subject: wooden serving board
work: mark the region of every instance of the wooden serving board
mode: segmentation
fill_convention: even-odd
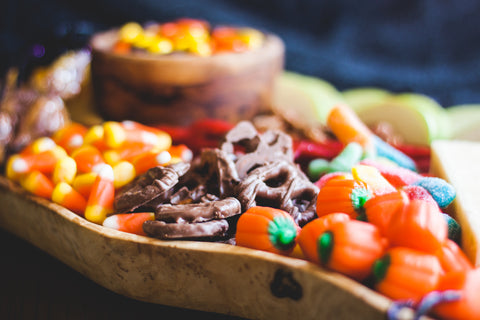
[[[353,319],[383,319],[392,301],[356,282],[341,275],[326,271],[307,261],[225,244],[190,241],[164,241],[113,230],[92,223],[62,207],[43,199],[32,196],[4,177],[0,177],[0,227],[29,242],[100,285],[118,294],[141,301],[171,306],[219,313],[253,319]]]

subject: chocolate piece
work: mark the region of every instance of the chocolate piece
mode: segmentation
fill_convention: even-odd
[[[262,134],[258,133],[252,123],[244,121],[238,124],[227,134],[225,140],[222,144],[221,149],[225,152],[234,155],[239,148],[243,149],[243,154],[238,155],[234,163],[240,179],[245,178],[248,173],[255,168],[267,162],[276,161],[282,159],[293,163],[293,143],[291,137],[282,131],[276,130],[268,130]]]
[[[179,162],[168,166],[158,166],[150,169],[145,173],[128,184],[117,193],[115,197],[114,206],[116,212],[131,212],[138,208],[147,204],[153,200],[164,202],[171,194],[172,189],[178,182],[180,177],[185,174],[190,167],[190,163]]]
[[[232,196],[235,186],[239,183],[239,178],[233,162],[224,151],[217,149],[205,149],[201,154],[201,160],[200,167],[207,168],[207,177],[210,177],[210,181],[218,190],[218,196],[223,197]]]
[[[219,149],[203,149],[199,158],[196,158],[192,163],[191,169],[181,178],[179,185],[184,186],[189,190],[178,190],[173,198],[175,203],[196,202],[203,196],[208,193],[215,195],[221,198],[232,196],[235,188],[239,181],[239,179],[233,162],[226,153]]]
[[[163,221],[156,221],[158,220],[144,222],[143,229],[147,235],[164,240],[186,239],[201,238],[207,238],[222,237],[226,235],[229,227],[227,220],[224,219],[220,220],[213,220],[201,223],[167,223]]]
[[[167,204],[158,206],[155,215],[156,220],[168,222],[185,223],[183,222],[194,223],[203,222],[216,219],[224,219],[241,213],[241,205],[237,198],[229,197],[224,199],[211,201],[206,201],[199,203],[182,204],[174,205]]]
[[[311,220],[315,215],[314,206],[318,192],[318,188],[309,180],[296,164],[283,160],[265,164],[251,171],[245,179],[241,181],[237,188],[238,195],[236,196],[241,201],[244,212],[255,205],[268,206],[287,211],[294,219],[298,223],[304,224],[306,220]]]

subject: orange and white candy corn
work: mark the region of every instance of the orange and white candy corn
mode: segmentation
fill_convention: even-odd
[[[178,144],[180,145],[172,145],[168,150],[171,156],[172,160],[171,162],[177,162],[181,161],[188,162],[192,161],[193,157],[193,153],[191,149],[189,149],[186,145],[182,144]]]
[[[37,154],[42,152],[45,151],[53,149],[56,145],[55,141],[48,137],[40,137],[36,139],[31,143],[24,148],[20,153],[22,156],[30,154]]]
[[[108,214],[113,212],[114,197],[115,193],[114,182],[114,176],[112,167],[108,164],[104,164],[98,167],[97,175],[88,199],[85,211],[85,218],[90,221],[98,224],[102,224]]]
[[[114,149],[119,147],[126,143],[140,143],[152,146],[161,150],[167,150],[171,145],[171,137],[167,133],[160,130],[142,125],[132,121],[125,121],[121,123],[112,121],[108,121],[103,124],[104,132],[104,140],[107,146]]]
[[[49,174],[53,172],[57,162],[62,158],[67,156],[67,154],[63,148],[59,146],[54,146],[52,149],[46,150],[39,153],[35,153],[22,155],[21,154],[13,157],[7,164],[9,167],[6,172],[10,172],[14,177],[17,174],[23,174],[35,171],[39,171],[43,173]]]
[[[74,122],[69,124],[58,130],[53,134],[52,138],[56,143],[58,145],[64,148],[69,154],[75,149],[83,145],[84,141],[84,137],[88,129],[84,125]]]
[[[103,226],[117,230],[121,231],[135,234],[140,235],[146,235],[143,229],[143,224],[145,221],[154,220],[156,215],[152,212],[140,212],[138,213],[126,213],[116,214],[108,217],[103,221]]]
[[[133,180],[136,176],[136,171],[134,165],[127,161],[120,161],[120,162],[113,166],[114,180],[114,185],[115,189],[121,188]]]
[[[77,169],[79,173],[87,173],[92,171],[95,166],[101,164],[106,164],[101,153],[97,148],[91,145],[83,145],[82,147],[78,148],[72,152],[71,156],[75,161],[77,165]]]
[[[167,165],[171,159],[171,154],[167,151],[162,151],[160,152],[153,152],[145,153],[135,158],[132,163],[136,171],[136,175],[141,175],[147,171],[151,168],[162,165]]]
[[[66,208],[79,215],[84,216],[85,211],[87,202],[85,198],[69,184],[65,182],[60,182],[54,188],[51,196],[51,200],[56,203]]]
[[[102,152],[108,149],[107,145],[105,144],[104,137],[104,130],[103,125],[92,125],[87,131],[84,137],[84,145],[91,145],[95,147],[100,151]]]
[[[97,176],[96,172],[92,171],[87,173],[79,174],[78,173],[72,182],[72,187],[77,191],[84,197],[88,199],[92,189]]]
[[[125,143],[117,149],[110,149],[104,152],[103,155],[106,162],[111,165],[114,165],[122,161],[127,161],[131,162],[133,159],[141,154],[148,152],[152,150],[152,146],[147,144],[139,143]]]
[[[55,166],[54,170],[52,174],[52,180],[55,185],[61,182],[65,182],[71,184],[76,175],[77,171],[77,165],[75,160],[68,156],[58,160]]]
[[[54,188],[54,184],[46,175],[39,171],[34,171],[27,174],[21,178],[20,183],[23,188],[33,194],[43,198],[50,199]]]

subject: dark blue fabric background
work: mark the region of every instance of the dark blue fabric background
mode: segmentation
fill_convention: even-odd
[[[25,74],[34,65],[47,63],[64,48],[80,47],[92,32],[120,25],[129,21],[167,21],[182,17],[202,18],[214,24],[248,25],[276,33],[282,37],[286,44],[286,69],[323,78],[341,90],[361,86],[377,86],[396,92],[410,91],[430,95],[445,107],[457,104],[480,103],[480,2],[460,0],[403,0],[364,1],[352,0],[327,1],[317,0],[224,0],[86,0],[80,1],[40,0],[3,0],[0,6],[0,66],[3,73],[9,65],[20,65]],[[44,58],[31,59],[31,46],[36,43],[43,43],[47,49]]]

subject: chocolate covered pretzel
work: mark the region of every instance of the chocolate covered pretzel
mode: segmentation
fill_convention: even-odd
[[[212,220],[201,223],[169,223],[156,220],[144,222],[143,229],[147,235],[164,240],[187,239],[213,238],[218,237],[224,237],[227,233],[229,226],[227,220],[223,219],[219,220]]]
[[[124,187],[115,195],[114,206],[116,212],[132,212],[136,209],[143,206],[147,206],[149,202],[153,201],[162,202],[166,201],[170,196],[173,188],[178,182],[180,177],[186,173],[190,167],[190,163],[180,162],[166,166],[159,166],[151,168],[145,174],[141,175]]]
[[[275,161],[282,159],[293,163],[293,143],[291,137],[282,131],[276,130],[268,130],[262,134],[257,131],[251,122],[243,121],[235,126],[225,137],[225,141],[221,144],[221,149],[228,154],[235,158],[235,165],[239,178],[242,179],[246,177],[249,171],[268,162]],[[242,148],[241,153],[237,153],[237,148]]]
[[[264,164],[251,171],[246,178],[241,181],[237,188],[237,197],[241,203],[244,211],[248,210],[251,207],[259,205],[264,206],[269,206],[287,211],[299,225],[303,225],[307,222],[314,218],[316,197],[318,193],[318,188],[312,183],[309,180],[297,165],[284,160],[280,160]]]
[[[158,206],[155,213],[155,219],[167,222],[186,223],[195,223],[213,220],[224,219],[241,213],[241,203],[235,198],[229,197],[224,199],[209,201],[204,201],[199,203],[195,203],[174,205],[167,204]]]

